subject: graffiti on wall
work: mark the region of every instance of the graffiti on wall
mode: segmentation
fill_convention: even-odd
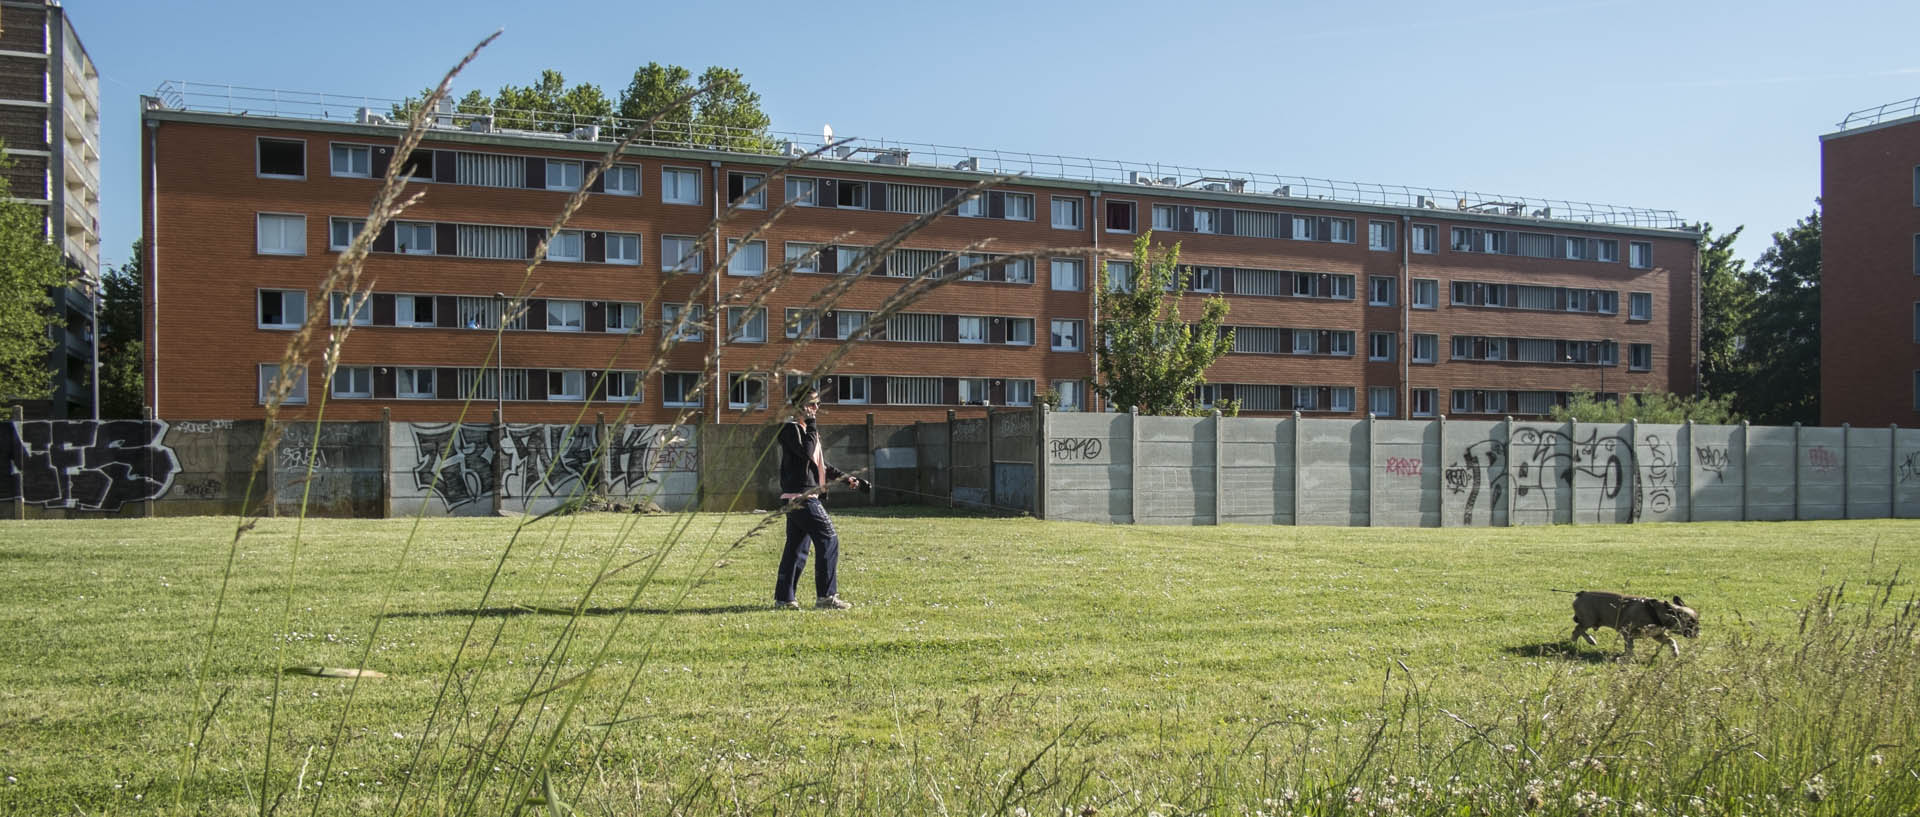
[[[1640,521],[1646,512],[1665,513],[1676,502],[1678,463],[1673,442],[1656,433],[1645,434],[1640,443],[1642,461],[1637,463],[1634,448],[1626,436],[1603,436],[1594,428],[1578,439],[1559,429],[1514,428],[1510,445],[1491,440],[1470,444],[1458,460],[1443,469],[1444,489],[1453,495],[1463,495],[1462,522],[1471,525],[1476,511],[1483,506],[1494,514],[1505,505],[1510,480],[1514,504],[1548,512],[1561,485],[1572,486],[1581,479],[1583,500],[1591,499],[1597,512],[1616,509],[1625,493],[1630,521]]]
[[[1725,473],[1730,464],[1729,446],[1725,445],[1710,445],[1695,445],[1695,463],[1701,471],[1715,474],[1716,481],[1725,482]]]
[[[1807,457],[1808,465],[1817,473],[1830,473],[1840,469],[1842,462],[1842,458],[1838,453],[1823,446],[1817,445],[1807,450]]]
[[[508,426],[501,459],[496,457],[488,424],[468,424],[455,429],[452,424],[410,424],[407,429],[415,445],[415,461],[410,468],[417,489],[437,496],[451,509],[492,498],[497,478],[502,499],[576,496],[596,492],[602,482],[597,456],[600,446],[598,427],[588,426],[534,425]],[[692,444],[669,426],[623,426],[609,433],[604,482],[608,491],[621,495],[643,494],[657,488],[661,477],[668,472],[697,470],[697,456]]]
[[[117,512],[127,503],[156,499],[166,493],[181,467],[174,451],[163,443],[168,424],[162,420],[70,421],[35,420],[0,424],[0,449],[7,455],[4,476],[0,478],[0,500],[20,500],[47,508],[107,512]]]
[[[1055,438],[1050,441],[1049,447],[1051,459],[1056,462],[1069,462],[1099,460],[1104,449],[1103,439],[1096,437],[1085,437],[1083,438]]]
[[[1903,484],[1916,479],[1920,479],[1920,450],[1909,452],[1900,458],[1899,473],[1899,482]]]

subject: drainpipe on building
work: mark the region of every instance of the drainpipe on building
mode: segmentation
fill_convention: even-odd
[[[1093,252],[1085,265],[1086,279],[1084,283],[1090,293],[1090,309],[1087,336],[1092,372],[1089,383],[1097,381],[1099,374],[1099,341],[1097,333],[1099,298],[1104,282],[1103,262],[1099,250],[1099,239],[1104,226],[1104,210],[1100,206],[1101,190],[1089,190],[1089,210],[1084,219],[1090,230]],[[1083,403],[1089,409],[1106,410],[1105,398],[1101,397],[1096,407],[1094,389],[1089,385],[1088,394],[1083,395]],[[1102,220],[1098,221],[1093,217],[1096,212],[1102,214]],[[1036,344],[1039,327],[1036,321],[1035,334]]]
[[[715,403],[712,422],[717,424],[723,421],[725,404],[722,399],[730,399],[730,385],[725,380],[722,356],[722,335],[725,331],[720,299],[722,285],[724,280],[721,265],[723,240],[719,231],[724,189],[720,180],[721,162],[712,159],[713,216],[714,225],[711,252],[714,259],[712,274],[714,278],[711,298],[713,309],[709,312],[714,324],[714,331],[709,333],[713,346],[714,371],[716,387],[713,392]]]
[[[1411,399],[1410,366],[1412,328],[1410,324],[1412,291],[1410,273],[1411,220],[1409,215],[1403,214],[1400,219],[1401,227],[1399,239],[1401,247],[1400,269],[1402,284],[1401,312],[1402,324],[1401,338],[1398,344],[1400,353],[1399,358],[1401,366],[1400,405],[1396,407],[1396,415],[1411,419]]]
[[[158,241],[157,167],[158,163],[157,134],[158,122],[148,122],[149,190],[148,209],[149,213],[148,240],[143,243],[150,280],[152,331],[147,348],[152,362],[148,380],[150,393],[149,418],[160,417],[160,374],[158,337],[160,324]]]

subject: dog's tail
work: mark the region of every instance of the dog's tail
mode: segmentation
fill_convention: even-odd
[[[1547,588],[1551,592],[1560,593],[1573,595],[1577,595],[1583,591],[1578,591],[1566,590],[1555,588]]]

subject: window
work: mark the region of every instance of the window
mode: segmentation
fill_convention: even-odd
[[[836,396],[837,402],[844,404],[864,404],[870,401],[870,382],[868,376],[846,376],[838,379]]]
[[[988,194],[982,192],[973,194],[961,202],[954,211],[957,216],[978,218],[986,216],[986,203]]]
[[[365,219],[330,218],[329,241],[329,249],[336,251],[342,251],[348,248],[354,239],[365,229]]]
[[[1395,279],[1391,277],[1379,276],[1370,276],[1369,281],[1369,297],[1368,302],[1370,306],[1392,306],[1394,302],[1393,298]]]
[[[372,321],[370,293],[364,292],[348,293],[336,291],[330,294],[330,323],[336,326],[350,323],[357,326],[370,325]]]
[[[1032,345],[1034,341],[1034,318],[1006,318],[1007,324],[1007,336],[1006,343],[1010,345]]]
[[[1178,221],[1175,207],[1170,205],[1152,205],[1151,212],[1152,229],[1159,231],[1173,231],[1178,230]]]
[[[431,368],[396,368],[396,397],[404,399],[432,399],[436,396],[435,383],[435,370]]]
[[[1920,301],[1914,302],[1914,318],[1913,322],[1914,332],[1914,341],[1920,344]]]
[[[978,316],[959,316],[958,321],[958,342],[965,343],[985,343],[987,339],[987,318]]]
[[[429,295],[395,295],[396,313],[395,320],[396,326],[415,327],[433,327],[437,325],[435,319],[435,298]]]
[[[689,407],[701,405],[700,385],[702,377],[701,373],[685,372],[665,372],[663,376],[663,405],[670,407]]]
[[[1134,273],[1130,262],[1109,261],[1105,262],[1106,268],[1107,287],[1109,291],[1120,293],[1131,293],[1134,289]]]
[[[818,262],[820,245],[812,243],[792,242],[785,242],[784,249],[786,263],[791,265],[793,273],[814,273],[819,272]]]
[[[1651,268],[1651,244],[1647,242],[1630,242],[1629,246],[1630,254],[1629,260],[1631,268],[1642,269]]]
[[[1354,299],[1354,275],[1330,275],[1330,296],[1335,299],[1350,300]]]
[[[1056,351],[1080,351],[1082,347],[1081,329],[1082,321],[1075,319],[1053,319],[1051,323],[1051,350]]]
[[[1618,242],[1613,240],[1603,240],[1595,239],[1588,242],[1593,254],[1592,260],[1609,263],[1618,262]]]
[[[861,270],[862,264],[866,263],[869,257],[869,248],[856,246],[837,246],[832,249],[835,254],[836,269],[840,275],[853,275]],[[960,263],[963,268],[967,265],[967,258],[963,256]]]
[[[1588,244],[1586,239],[1578,237],[1563,237],[1564,257],[1569,260],[1585,260],[1589,258]]]
[[[1437,279],[1412,279],[1411,308],[1420,309],[1435,309],[1437,305]]]
[[[766,175],[754,173],[730,173],[728,181],[730,198],[738,207],[746,209],[765,209],[766,203],[765,183]]]
[[[1368,360],[1373,361],[1389,361],[1393,360],[1394,340],[1393,332],[1371,332],[1369,336],[1369,353]]]
[[[436,250],[435,239],[435,224],[426,222],[402,222],[395,222],[395,250],[400,253],[409,254],[434,254]]]
[[[814,310],[798,308],[787,308],[785,312],[784,325],[784,333],[787,338],[814,337],[817,331],[818,313]]]
[[[799,206],[817,206],[816,190],[817,192],[816,180],[811,178],[804,178],[788,177],[786,181],[787,199],[794,202]]]
[[[624,233],[605,233],[605,249],[606,263],[620,265],[638,265],[641,261],[641,238],[640,234]]]
[[[582,370],[549,370],[547,374],[548,378],[548,391],[547,396],[549,400],[572,401],[581,401],[586,399],[588,373]]]
[[[1920,277],[1920,234],[1914,235],[1914,274]]]
[[[766,388],[765,379],[759,375],[748,373],[731,373],[729,377],[729,408],[737,409],[766,408]]]
[[[1291,238],[1298,240],[1311,240],[1315,238],[1315,219],[1293,215],[1291,219]]]
[[[696,169],[672,168],[663,168],[661,198],[663,202],[677,204],[697,204],[701,203],[700,184],[701,172]]]
[[[603,175],[603,184],[605,192],[612,195],[635,196],[640,195],[641,167],[634,165],[613,165]]]
[[[545,162],[546,174],[546,190],[577,191],[582,185],[583,165],[580,161],[549,159]]]
[[[1433,417],[1435,412],[1436,390],[1432,389],[1411,389],[1409,393],[1410,409],[1410,417]]]
[[[1033,259],[1024,257],[1006,259],[1003,265],[1004,279],[1010,283],[1033,283]]]
[[[984,378],[958,378],[957,383],[957,394],[959,405],[981,405],[986,404],[989,398],[988,380]]]
[[[1050,204],[1051,224],[1055,229],[1079,229],[1083,227],[1082,212],[1083,200],[1077,197],[1056,197],[1051,198]]]
[[[1105,231],[1111,233],[1132,233],[1135,229],[1135,203],[1131,201],[1124,201],[1108,200],[1105,207],[1106,218],[1105,225]]]
[[[1218,292],[1220,288],[1220,272],[1218,267],[1202,266],[1191,268],[1191,291],[1209,293]]]
[[[1193,231],[1197,233],[1212,234],[1217,232],[1217,210],[1213,208],[1193,208]]]
[[[1355,220],[1335,218],[1328,220],[1329,234],[1326,240],[1337,243],[1353,243],[1355,239]],[[1349,403],[1351,393],[1349,390]]]
[[[1411,225],[1410,238],[1411,242],[1410,248],[1413,253],[1426,254],[1431,254],[1435,252],[1437,228],[1433,225],[1417,225]]]
[[[696,247],[696,237],[684,236],[662,235],[661,259],[663,272],[697,273],[701,271],[701,256]]]
[[[1313,297],[1317,291],[1315,274],[1307,273],[1297,273],[1293,276],[1293,287],[1292,294],[1297,297]]]
[[[584,301],[575,300],[547,300],[546,305],[546,330],[554,332],[579,332],[583,330]]]
[[[612,371],[606,373],[604,381],[605,398],[609,401],[618,402],[640,402],[643,398],[642,372],[632,371]]]
[[[1652,293],[1632,292],[1629,296],[1630,310],[1629,317],[1633,320],[1650,320],[1652,309]]]
[[[843,339],[850,339],[861,333],[872,314],[866,311],[848,310],[843,309],[834,311],[836,323],[836,337]]]
[[[729,239],[728,246],[730,256],[727,266],[727,274],[737,276],[758,276],[764,274],[766,265],[766,242],[758,240],[747,242],[743,245],[740,241]]]
[[[1369,387],[1368,392],[1368,401],[1367,410],[1370,415],[1378,417],[1395,417],[1395,390],[1391,387]]]
[[[335,370],[331,385],[331,395],[336,398],[370,398],[372,394],[372,368],[341,366]]]
[[[305,319],[304,291],[274,290],[258,290],[257,327],[265,329],[297,329]]]
[[[702,305],[694,305],[686,313],[684,326],[680,326],[676,333],[675,327],[681,323],[684,304],[662,303],[662,317],[663,333],[670,335],[674,340],[685,341],[698,341],[703,339],[704,333],[700,323],[703,317]]]
[[[1354,333],[1350,331],[1331,331],[1328,337],[1328,349],[1330,354],[1341,356],[1352,356],[1353,350]]]
[[[1413,334],[1412,339],[1412,356],[1411,361],[1415,363],[1435,363],[1437,354],[1437,334]]]
[[[1004,381],[1005,391],[1005,404],[1009,406],[1031,406],[1033,402],[1034,388],[1034,381],[1027,379],[1010,379]]]
[[[1396,248],[1395,244],[1396,226],[1393,222],[1383,221],[1369,221],[1369,249],[1379,251],[1390,251]]]
[[[306,178],[305,155],[306,141],[268,138],[257,138],[257,176],[269,178],[302,179]]]
[[[1314,331],[1310,329],[1293,329],[1291,333],[1291,344],[1290,351],[1294,354],[1311,354],[1315,352],[1316,348]]]
[[[766,310],[762,308],[752,309],[750,313],[746,307],[729,307],[727,311],[728,341],[734,343],[758,343],[766,341]]]
[[[370,177],[371,173],[370,146],[341,144],[336,143],[331,146],[331,175],[343,177]]]
[[[1053,390],[1059,397],[1057,410],[1064,411],[1082,411],[1084,407],[1084,391],[1082,382],[1076,380],[1054,381]]]
[[[257,215],[257,252],[261,254],[288,255],[305,255],[305,217],[300,215],[261,213]]]
[[[1458,414],[1474,413],[1476,410],[1474,394],[1471,390],[1455,389],[1452,393],[1452,401],[1451,412]]]
[[[433,181],[434,171],[433,164],[434,152],[430,150],[414,150],[407,157],[398,170],[398,174],[409,181]]]
[[[1034,217],[1034,198],[1032,194],[1020,193],[1005,193],[1003,197],[1004,219],[1013,220],[1032,221]]]
[[[258,397],[261,404],[267,404],[274,388],[274,384],[280,375],[280,366],[276,364],[259,364]],[[307,403],[308,381],[307,367],[301,366],[291,388],[283,399],[282,404],[291,405]]]
[[[1292,387],[1292,398],[1291,409],[1297,411],[1303,411],[1318,410],[1319,406],[1318,395],[1318,389],[1311,386],[1301,386],[1297,385]]]
[[[1353,387],[1332,387],[1330,391],[1330,410],[1338,412],[1350,412],[1354,410],[1354,397],[1355,391]]]
[[[1084,286],[1083,277],[1084,262],[1078,259],[1066,259],[1054,258],[1050,264],[1050,289],[1061,291],[1082,291]]]
[[[637,332],[641,330],[643,305],[639,303],[608,302],[605,307],[604,331],[610,333]]]
[[[917,377],[895,376],[887,379],[888,400],[892,403],[903,405],[934,405],[942,402],[941,379],[936,377]]]
[[[1629,369],[1635,371],[1650,371],[1652,366],[1652,344],[1637,344],[1630,344]]]
[[[578,230],[563,230],[554,234],[550,240],[547,250],[547,261],[580,261],[584,259],[584,234]]]

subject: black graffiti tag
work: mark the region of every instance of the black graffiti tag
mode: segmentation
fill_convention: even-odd
[[[1084,438],[1057,438],[1050,441],[1050,456],[1054,461],[1097,460],[1103,452],[1103,441],[1095,436]]]
[[[1716,481],[1724,482],[1725,472],[1730,464],[1729,448],[1724,445],[1702,445],[1695,447],[1695,461],[1701,471],[1713,473],[1716,477]]]
[[[180,468],[176,454],[161,442],[168,426],[164,421],[125,420],[109,421],[76,420],[64,421],[37,420],[0,424],[0,449],[5,450],[5,473],[0,476],[0,500],[19,500],[49,508],[117,512],[125,503],[157,499],[167,492]]]
[[[1903,484],[1911,480],[1920,479],[1920,449],[1906,454],[1901,460],[1899,468],[1899,481]]]

